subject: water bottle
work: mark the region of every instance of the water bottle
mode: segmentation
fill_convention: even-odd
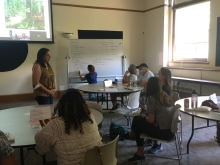
[[[198,100],[198,94],[194,89],[192,92],[191,105],[191,107],[192,109],[197,108]]]
[[[130,87],[133,86],[133,79],[134,78],[130,77]]]

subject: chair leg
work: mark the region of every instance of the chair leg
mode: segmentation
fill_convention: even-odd
[[[178,138],[177,136],[175,139],[175,143],[177,154],[179,165],[180,165],[180,163],[181,157],[180,159],[181,155],[180,153],[182,152],[179,150],[181,148],[177,146],[179,146],[179,142],[177,142]]]

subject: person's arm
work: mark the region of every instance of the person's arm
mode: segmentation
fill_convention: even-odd
[[[39,87],[42,91],[51,96],[54,96],[55,92],[54,93],[54,89],[52,89],[50,90],[43,86],[39,81],[40,81],[41,73],[40,65],[39,64],[35,64],[33,67],[32,76],[32,82],[34,87],[38,84],[41,86]]]
[[[125,83],[129,83],[130,81],[130,77],[126,75],[130,72],[128,71],[126,71],[123,77],[122,82]]]
[[[141,117],[145,118],[147,122],[152,123],[154,123],[155,117],[155,115],[154,114],[150,114],[146,115],[147,114],[141,114]]]
[[[79,72],[80,80],[83,81],[87,79],[84,77],[82,77],[80,70]]]
[[[148,115],[144,118],[148,121],[146,122],[153,123],[155,122],[155,115],[156,107],[156,103],[155,99],[151,96],[147,98],[147,111]]]
[[[53,133],[51,125],[52,121],[50,121],[42,130],[37,133],[36,132],[35,139],[36,145],[36,149],[40,155],[43,155],[52,150],[53,145],[55,144],[54,140],[55,136],[54,138],[54,133]],[[54,120],[56,120],[55,118]]]

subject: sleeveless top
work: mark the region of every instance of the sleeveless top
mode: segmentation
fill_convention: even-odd
[[[48,71],[47,68],[40,65],[41,71],[41,76],[39,82],[40,83],[46,88],[50,90],[53,89],[55,89],[54,73],[50,65],[48,63]],[[34,90],[34,93],[35,97],[40,96],[50,96],[44,92],[39,88],[38,88]]]

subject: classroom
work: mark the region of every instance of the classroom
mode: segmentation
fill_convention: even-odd
[[[173,61],[173,33],[174,25],[172,4],[174,0],[113,0],[109,1],[105,0],[52,0],[52,11],[53,23],[54,43],[50,44],[38,43],[28,43],[28,54],[25,60],[20,66],[13,70],[5,72],[0,72],[0,104],[8,104],[18,102],[33,101],[32,70],[33,65],[36,59],[37,52],[40,48],[45,47],[49,49],[51,53],[50,65],[52,66],[55,76],[57,91],[55,98],[60,98],[64,89],[60,87],[67,89],[67,64],[66,57],[69,53],[68,39],[63,36],[63,33],[73,33],[70,39],[78,39],[78,30],[120,31],[123,31],[123,53],[126,57],[125,64],[126,68],[131,64],[139,65],[143,62],[147,64],[149,69],[156,75],[162,66],[171,70],[172,76],[206,80],[220,82],[220,65],[216,65],[217,55],[217,34],[220,29],[217,25],[220,25],[217,21],[220,16],[220,12],[219,8],[220,4],[220,0],[206,0],[210,2],[210,16],[208,42],[208,54],[206,62],[195,62]],[[220,90],[218,86],[204,85],[201,86],[197,84],[184,82],[180,84],[180,90],[184,96],[191,96],[191,91],[194,90],[198,91],[200,95],[206,96],[215,93],[220,96]],[[180,2],[185,2],[191,0],[176,0]],[[190,27],[190,25],[183,25],[186,27]],[[215,130],[210,131],[215,134]]]

